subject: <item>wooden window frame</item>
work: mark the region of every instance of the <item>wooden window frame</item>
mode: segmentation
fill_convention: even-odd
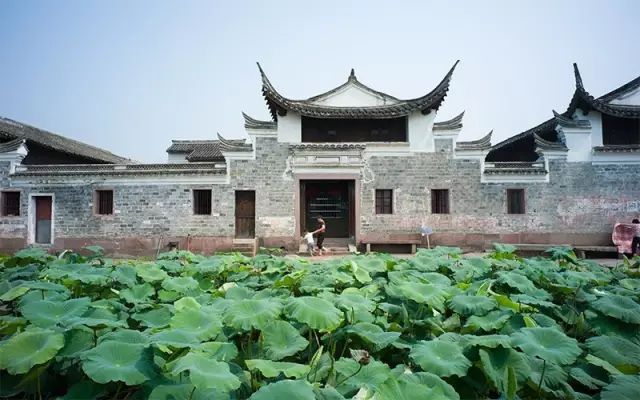
[[[440,189],[431,189],[431,214],[450,214],[451,212],[450,189],[446,188],[442,188]],[[444,208],[439,202],[441,199],[438,195],[438,193],[446,193]]]
[[[14,218],[21,217],[22,211],[21,200],[22,202],[22,195],[21,190],[2,189],[4,190],[0,190],[0,217],[7,218]],[[7,193],[18,193],[18,214],[7,214],[5,207],[5,199]]]
[[[506,210],[507,214],[512,215],[525,215],[527,207],[526,206],[526,193],[524,188],[510,188],[506,190]],[[520,199],[521,210],[514,210],[517,211],[522,211],[520,212],[513,212],[510,205],[511,201],[510,200],[514,193],[519,193]]]
[[[105,218],[106,217],[112,217],[115,213],[115,192],[113,188],[108,188],[95,188],[93,192],[93,214],[96,216]],[[111,192],[111,213],[100,213],[100,192]]]
[[[193,207],[192,208],[193,215],[212,215],[213,210],[212,201],[213,198],[212,193],[212,189],[206,188],[197,188],[192,190],[192,203]],[[208,212],[200,212],[200,206],[197,194],[201,192],[209,192],[209,201],[208,208],[209,208]]]
[[[394,197],[393,189],[375,189],[374,196],[374,206],[376,215],[388,215],[393,214],[394,204]],[[385,200],[387,200],[387,194],[389,203],[388,206],[384,204]],[[383,203],[379,203],[379,199]]]

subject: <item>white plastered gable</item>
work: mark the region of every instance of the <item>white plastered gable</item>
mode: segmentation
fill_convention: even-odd
[[[609,102],[610,104],[623,105],[640,106],[640,86],[634,90],[620,95],[614,99]]]
[[[385,96],[380,93],[370,90],[355,82],[350,81],[336,90],[313,99],[312,103],[325,106],[346,107],[366,107],[388,105],[397,103],[398,100],[390,96]]]

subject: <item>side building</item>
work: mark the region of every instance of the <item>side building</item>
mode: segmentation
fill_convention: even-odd
[[[492,242],[608,245],[614,222],[628,221],[640,211],[640,77],[597,99],[588,93],[575,66],[576,89],[567,109],[535,127],[492,146],[491,133],[475,141],[457,142],[465,113],[445,122],[435,118],[448,92],[456,64],[435,87],[423,96],[403,100],[375,90],[359,81],[352,70],[345,84],[305,100],[289,99],[278,92],[260,67],[262,90],[271,118],[263,121],[244,115],[247,140],[176,140],[169,146],[167,164],[139,164],[74,141],[74,151],[47,147],[35,129],[9,120],[0,120],[0,250],[7,251],[33,244],[61,249],[97,244],[117,255],[152,254],[172,243],[189,250],[208,252],[229,250],[249,241],[263,246],[296,249],[303,231],[315,228],[315,218],[321,214],[326,221],[331,245],[363,244],[400,245],[416,240],[422,225],[434,228],[433,242],[470,248],[485,248]]]

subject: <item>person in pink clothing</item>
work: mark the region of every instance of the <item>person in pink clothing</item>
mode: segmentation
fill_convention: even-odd
[[[635,234],[633,238],[631,247],[631,251],[633,255],[640,255],[640,219],[636,218],[632,220],[632,224],[634,225],[635,229]]]

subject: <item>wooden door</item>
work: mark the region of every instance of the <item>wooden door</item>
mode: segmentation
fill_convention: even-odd
[[[52,226],[52,196],[37,196],[35,199],[35,242],[38,243],[47,244],[51,243],[52,234],[51,230]]]
[[[306,181],[300,181],[300,199],[299,197],[300,203],[300,235],[307,230],[307,212],[306,189]]]
[[[236,191],[235,204],[236,238],[255,238],[255,191]]]
[[[355,225],[356,221],[355,208],[355,181],[351,180],[348,183],[348,208],[349,220],[348,225],[349,233],[349,237],[353,239],[355,238]]]

